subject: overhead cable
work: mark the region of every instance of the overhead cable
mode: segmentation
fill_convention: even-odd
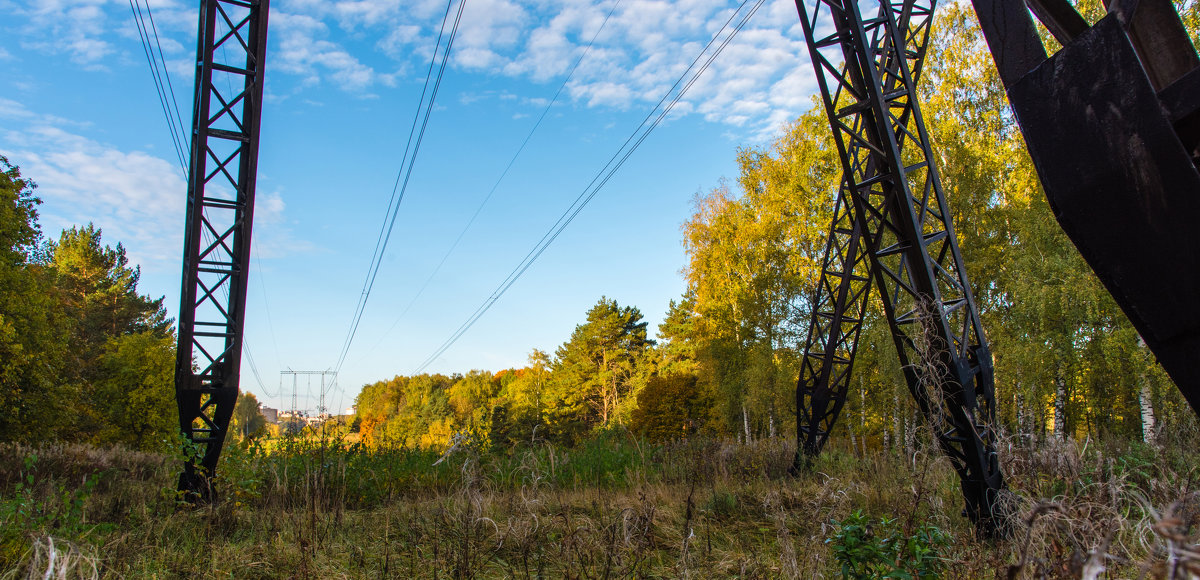
[[[684,72],[643,120],[624,143],[542,238],[479,307],[430,355],[411,374],[419,374],[447,350],[480,319],[529,268],[606,184],[693,85],[763,4],[765,0],[758,0],[723,40],[702,65],[687,81],[682,88],[678,88],[721,35],[750,0],[744,0],[721,28],[705,46]],[[662,106],[673,93],[675,95],[665,107]]]
[[[487,194],[479,204],[470,218],[439,262],[413,297],[399,314],[394,322],[382,335],[385,336],[392,331],[425,291],[477,219],[484,207],[493,196],[501,183],[505,178],[571,79],[579,66],[589,53],[596,40],[619,5],[621,0],[617,0],[613,5],[581,54],[571,67],[555,93],[540,115]]]
[[[346,337],[334,368],[336,372],[340,370],[352,344],[367,304],[395,224],[399,209],[411,177],[417,154],[424,137],[435,101],[439,90],[465,6],[467,0],[459,0],[458,9],[444,49],[441,53],[441,60],[435,80],[431,81],[449,16],[454,0],[449,0],[431,60],[425,83],[410,131],[400,170],[397,176],[368,272]]]
[[[175,103],[175,117],[178,118],[178,107],[165,65],[165,61],[161,56],[161,52],[157,56],[154,47],[150,41],[152,22],[148,26],[142,13],[140,0],[128,0],[131,11],[155,87],[156,92],[182,172],[185,178],[188,172],[186,151],[191,147],[186,141],[186,132],[182,128],[181,119],[178,126],[172,116],[171,103]],[[157,33],[156,28],[153,33],[157,42]],[[157,44],[160,52],[162,44]],[[159,62],[164,63],[160,69]]]

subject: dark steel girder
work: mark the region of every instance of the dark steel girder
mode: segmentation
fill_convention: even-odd
[[[1029,151],[1056,219],[1196,412],[1200,412],[1200,301],[1200,184],[1200,60],[1171,0],[1105,0],[1108,15],[1089,27],[1064,0],[1028,0],[1029,7],[1013,0],[973,0],[974,7]],[[1036,15],[1064,46],[1050,57],[1033,23]]]
[[[208,499],[212,492],[209,480],[215,471],[237,398],[257,164],[269,0],[202,0],[200,10],[192,141],[189,174],[175,384],[181,431],[194,445],[179,480],[179,489],[195,499]]]
[[[953,229],[930,142],[917,102],[916,83],[932,18],[933,0],[880,1],[877,14],[864,19],[857,0],[796,0],[826,110],[843,165],[843,197],[849,197],[854,212],[836,211],[829,247],[825,271],[830,276],[821,282],[798,390],[798,429],[803,449],[818,451],[843,401],[867,293],[865,278],[875,279],[909,390],[931,425],[937,441],[959,475],[968,514],[982,534],[996,533],[999,525],[998,496],[1004,485],[995,451],[993,378],[990,354]],[[869,257],[869,276],[862,275],[862,259],[858,251]],[[853,219],[850,234],[836,221]]]

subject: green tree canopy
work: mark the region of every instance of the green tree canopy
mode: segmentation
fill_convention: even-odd
[[[557,349],[554,367],[554,411],[551,428],[569,441],[595,427],[625,422],[636,403],[632,397],[645,382],[650,369],[647,363],[647,349],[655,343],[647,337],[647,325],[637,307],[622,307],[614,300],[603,297],[587,313],[586,321],[575,328],[569,340]]]
[[[179,427],[174,387],[175,337],[168,333],[141,332],[113,337],[109,340],[99,360],[100,369],[95,390],[95,403],[104,421],[99,435],[102,442],[123,444],[132,448],[150,451],[168,451],[175,445]]]
[[[39,244],[41,233],[37,223],[36,205],[41,202],[33,195],[36,184],[22,177],[19,169],[0,156],[0,409],[0,440],[42,440],[55,437],[70,421],[70,414],[62,412],[65,403],[77,397],[73,387],[62,380],[62,362],[67,352],[66,321],[54,299],[52,272],[45,267],[40,259]]]
[[[234,408],[231,423],[234,432],[238,434],[239,438],[244,441],[249,441],[262,435],[266,431],[267,421],[261,411],[261,404],[253,393],[243,392],[239,394]]]

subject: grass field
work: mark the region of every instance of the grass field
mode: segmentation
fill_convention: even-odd
[[[617,432],[566,450],[542,444],[503,455],[464,449],[447,456],[411,450],[366,451],[358,447],[297,440],[274,442],[271,452],[231,445],[222,460],[218,502],[201,507],[180,506],[174,491],[178,462],[165,456],[82,446],[0,446],[0,577],[227,578],[1019,578],[1187,578],[1200,568],[1191,558],[1198,514],[1195,444],[1153,448],[1138,444],[1046,441],[1004,444],[1011,532],[1004,540],[979,540],[964,517],[957,479],[945,461],[925,448],[860,456],[846,449],[830,448],[806,474],[788,476],[794,445],[782,439],[743,443],[698,439],[654,446]]]

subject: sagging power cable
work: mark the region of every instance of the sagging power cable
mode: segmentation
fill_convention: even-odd
[[[430,355],[411,374],[419,374],[445,352],[485,314],[529,268],[579,214],[661,122],[763,4],[765,0],[758,0],[708,57],[699,69],[695,67],[750,1],[744,0],[677,80],[585,188],[542,238],[479,307]],[[688,81],[680,88],[686,77]],[[669,97],[671,102],[664,106]]]
[[[442,39],[446,34],[446,27],[454,0],[450,0],[447,5],[422,92],[410,131],[409,137],[392,193],[364,284],[345,340],[334,366],[335,372],[339,372],[353,342],[371,293],[397,218],[399,209],[404,197],[444,74],[465,6],[467,0],[459,0],[458,9],[443,50]],[[436,65],[437,70],[436,79],[432,76]],[[438,65],[439,49],[442,61]]]
[[[484,207],[491,199],[546,117],[572,78],[578,68],[590,51],[596,40],[621,2],[617,0],[613,5],[579,57],[570,68],[566,76],[521,143],[487,194],[478,205],[471,217],[428,277],[388,329],[384,332],[376,346],[392,331],[413,306],[428,287],[478,218]]]
[[[143,15],[141,0],[128,0],[132,15],[155,86],[156,92],[184,178],[187,179],[190,143],[187,139],[187,132],[184,127],[177,100],[163,54],[157,30],[148,1]],[[153,34],[154,44],[149,40]]]

